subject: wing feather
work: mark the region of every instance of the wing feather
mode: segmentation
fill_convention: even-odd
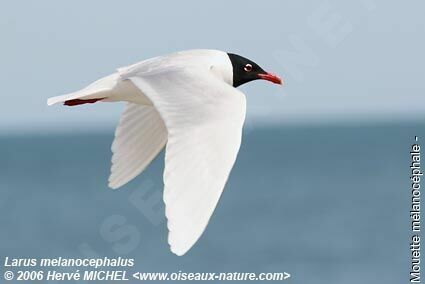
[[[167,139],[167,131],[163,122],[155,107],[129,103],[121,118],[115,134],[115,138],[111,148],[113,154],[112,159],[111,174],[109,180],[109,186],[114,189],[122,186],[131,180],[143,171],[165,146]]]
[[[189,250],[202,234],[217,204],[234,163],[241,143],[242,130],[246,109],[245,96],[241,92],[222,81],[207,71],[175,69],[164,74],[158,73],[153,76],[140,75],[132,69],[131,74],[120,74],[130,80],[150,99],[162,118],[166,126],[168,134],[168,140],[166,148],[164,178],[164,201],[166,205],[166,215],[168,222],[169,235],[168,239],[172,252],[178,255],[183,255]]]

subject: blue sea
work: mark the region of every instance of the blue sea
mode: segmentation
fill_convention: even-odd
[[[163,152],[143,174],[121,189],[112,190],[107,187],[111,154],[112,132],[101,134],[67,134],[0,136],[0,255],[18,258],[77,257],[117,257],[134,258],[135,264],[128,272],[288,272],[292,276],[283,283],[346,283],[407,283],[410,278],[410,178],[410,150],[416,136],[425,139],[425,124],[389,124],[363,126],[292,126],[246,129],[238,158],[221,199],[206,230],[198,242],[185,256],[177,257],[169,251],[162,193]]]

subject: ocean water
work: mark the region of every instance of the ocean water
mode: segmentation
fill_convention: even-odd
[[[35,258],[44,257],[126,257],[135,259],[135,266],[129,272],[281,272],[285,271],[292,275],[287,283],[405,283],[409,280],[410,258],[409,178],[410,148],[416,135],[425,139],[425,124],[405,124],[366,126],[292,127],[247,129],[238,158],[217,208],[205,232],[198,242],[185,256],[179,257],[170,253],[167,242],[167,231],[161,198],[162,186],[163,152],[143,174],[121,189],[114,191],[107,187],[111,154],[110,150],[113,134],[48,135],[0,137],[0,256]]]

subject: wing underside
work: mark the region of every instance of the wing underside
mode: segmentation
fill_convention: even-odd
[[[178,255],[182,255],[188,251],[202,234],[217,204],[237,155],[240,146],[243,124],[245,116],[245,96],[239,91],[215,77],[211,73],[200,70],[174,70],[163,75],[158,73],[153,76],[139,76],[133,69],[131,74],[120,74],[133,82],[144,93],[149,97],[165,124],[168,134],[168,140],[166,148],[164,178],[164,201],[166,205],[166,215],[168,222],[169,235],[168,240],[172,251]]]
[[[109,178],[109,186],[115,189],[127,183],[143,171],[164,147],[167,141],[167,131],[161,118],[153,106],[146,106],[132,103],[128,103],[126,109],[122,115],[118,126],[115,133],[115,138],[111,148],[113,153],[112,160],[111,174]]]

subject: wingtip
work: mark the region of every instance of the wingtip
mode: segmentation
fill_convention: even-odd
[[[175,246],[170,245],[170,251],[174,254],[178,256],[182,256],[186,254],[187,250],[179,250],[174,247]]]
[[[191,246],[187,247],[184,245],[178,245],[178,241],[176,245],[176,243],[175,238],[174,240],[175,234],[170,228],[170,223],[168,218],[167,225],[167,227],[169,231],[168,233],[168,237],[167,241],[169,245],[170,249],[170,251],[174,254],[178,256],[182,256],[184,255],[190,250]]]
[[[122,185],[117,183],[112,180],[109,180],[108,183],[108,187],[112,189],[112,190],[116,190],[122,186]]]

